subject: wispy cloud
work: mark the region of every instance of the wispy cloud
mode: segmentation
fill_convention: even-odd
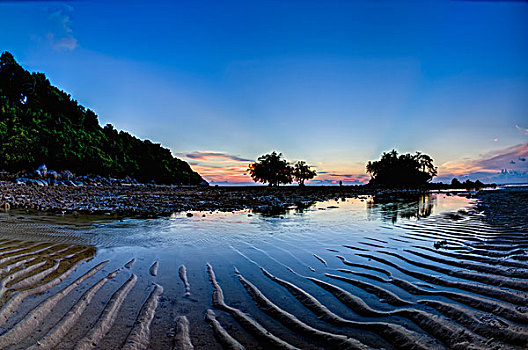
[[[246,183],[253,182],[247,172],[248,165],[254,161],[237,155],[230,154],[226,152],[212,151],[195,151],[193,152],[178,153],[176,156],[188,161],[192,168],[203,176],[207,181],[215,183]]]
[[[525,134],[526,135],[528,135],[528,129],[526,128],[524,128],[519,125],[515,125],[515,128],[519,131]]]
[[[204,152],[198,151],[190,153],[179,153],[180,156],[192,159],[204,161],[226,161],[249,162],[253,162],[253,160],[244,158],[234,155],[229,154],[224,152],[218,152],[208,151]]]
[[[75,49],[79,46],[77,40],[74,36],[72,26],[71,14],[73,11],[73,7],[65,5],[59,9],[55,10],[48,16],[51,26],[51,30],[45,35],[53,48],[58,51],[71,51]]]

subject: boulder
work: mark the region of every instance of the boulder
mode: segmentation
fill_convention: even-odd
[[[46,178],[47,176],[48,171],[46,166],[47,165],[43,164],[39,166],[36,171],[37,176],[41,178]]]
[[[72,180],[73,179],[73,175],[71,171],[67,170],[66,170],[62,172],[60,177],[62,181],[67,182]]]

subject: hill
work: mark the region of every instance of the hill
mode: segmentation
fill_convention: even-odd
[[[43,73],[31,73],[22,68],[8,51],[0,55],[0,168],[10,172],[31,171],[43,163],[56,170],[71,170],[79,175],[94,174],[105,176],[120,177],[130,176],[141,182],[147,182],[153,180],[158,183],[171,184],[198,184],[203,181],[202,177],[191,169],[187,163],[172,156],[170,150],[148,140],[141,140],[124,131],[117,131],[110,123],[103,127],[99,124],[97,115],[91,110],[80,105],[67,93],[51,85],[49,81]]]

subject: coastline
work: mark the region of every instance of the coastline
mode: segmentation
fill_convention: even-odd
[[[264,213],[284,210],[291,207],[302,208],[316,202],[342,198],[356,198],[360,196],[375,196],[385,201],[400,200],[429,193],[429,189],[380,189],[356,186],[307,186],[303,187],[291,186],[275,188],[259,186],[249,187],[180,187],[159,185],[105,186],[51,186],[45,187],[10,184],[2,184],[0,203],[2,211],[16,210],[74,216],[81,214],[123,217],[147,217],[164,216],[179,212],[200,211],[220,211],[227,212],[243,210],[250,210]]]

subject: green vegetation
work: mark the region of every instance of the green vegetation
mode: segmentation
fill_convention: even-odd
[[[258,158],[257,162],[250,164],[248,170],[252,178],[256,182],[267,183],[271,186],[277,186],[280,184],[286,184],[291,183],[294,179],[298,182],[300,186],[304,186],[304,182],[316,176],[316,172],[309,167],[304,161],[298,161],[293,168],[286,160],[282,158],[282,153],[273,152],[270,154],[263,155]]]
[[[148,140],[143,141],[123,131],[116,131],[111,124],[101,127],[94,112],[80,105],[68,94],[51,85],[43,73],[31,73],[23,69],[8,52],[4,52],[0,57],[0,168],[12,172],[29,171],[44,163],[50,168],[58,170],[68,169],[79,174],[94,174],[106,176],[121,177],[129,176],[143,182],[154,181],[161,183],[199,184],[203,180],[199,174],[193,171],[187,163],[172,156],[171,151]]]
[[[398,156],[397,151],[393,150],[392,151],[383,153],[379,161],[368,162],[366,166],[367,171],[372,177],[369,184],[394,187],[403,186],[419,186],[426,185],[433,177],[437,175],[437,168],[434,166],[432,158],[417,151],[415,155],[409,154],[402,154]]]

